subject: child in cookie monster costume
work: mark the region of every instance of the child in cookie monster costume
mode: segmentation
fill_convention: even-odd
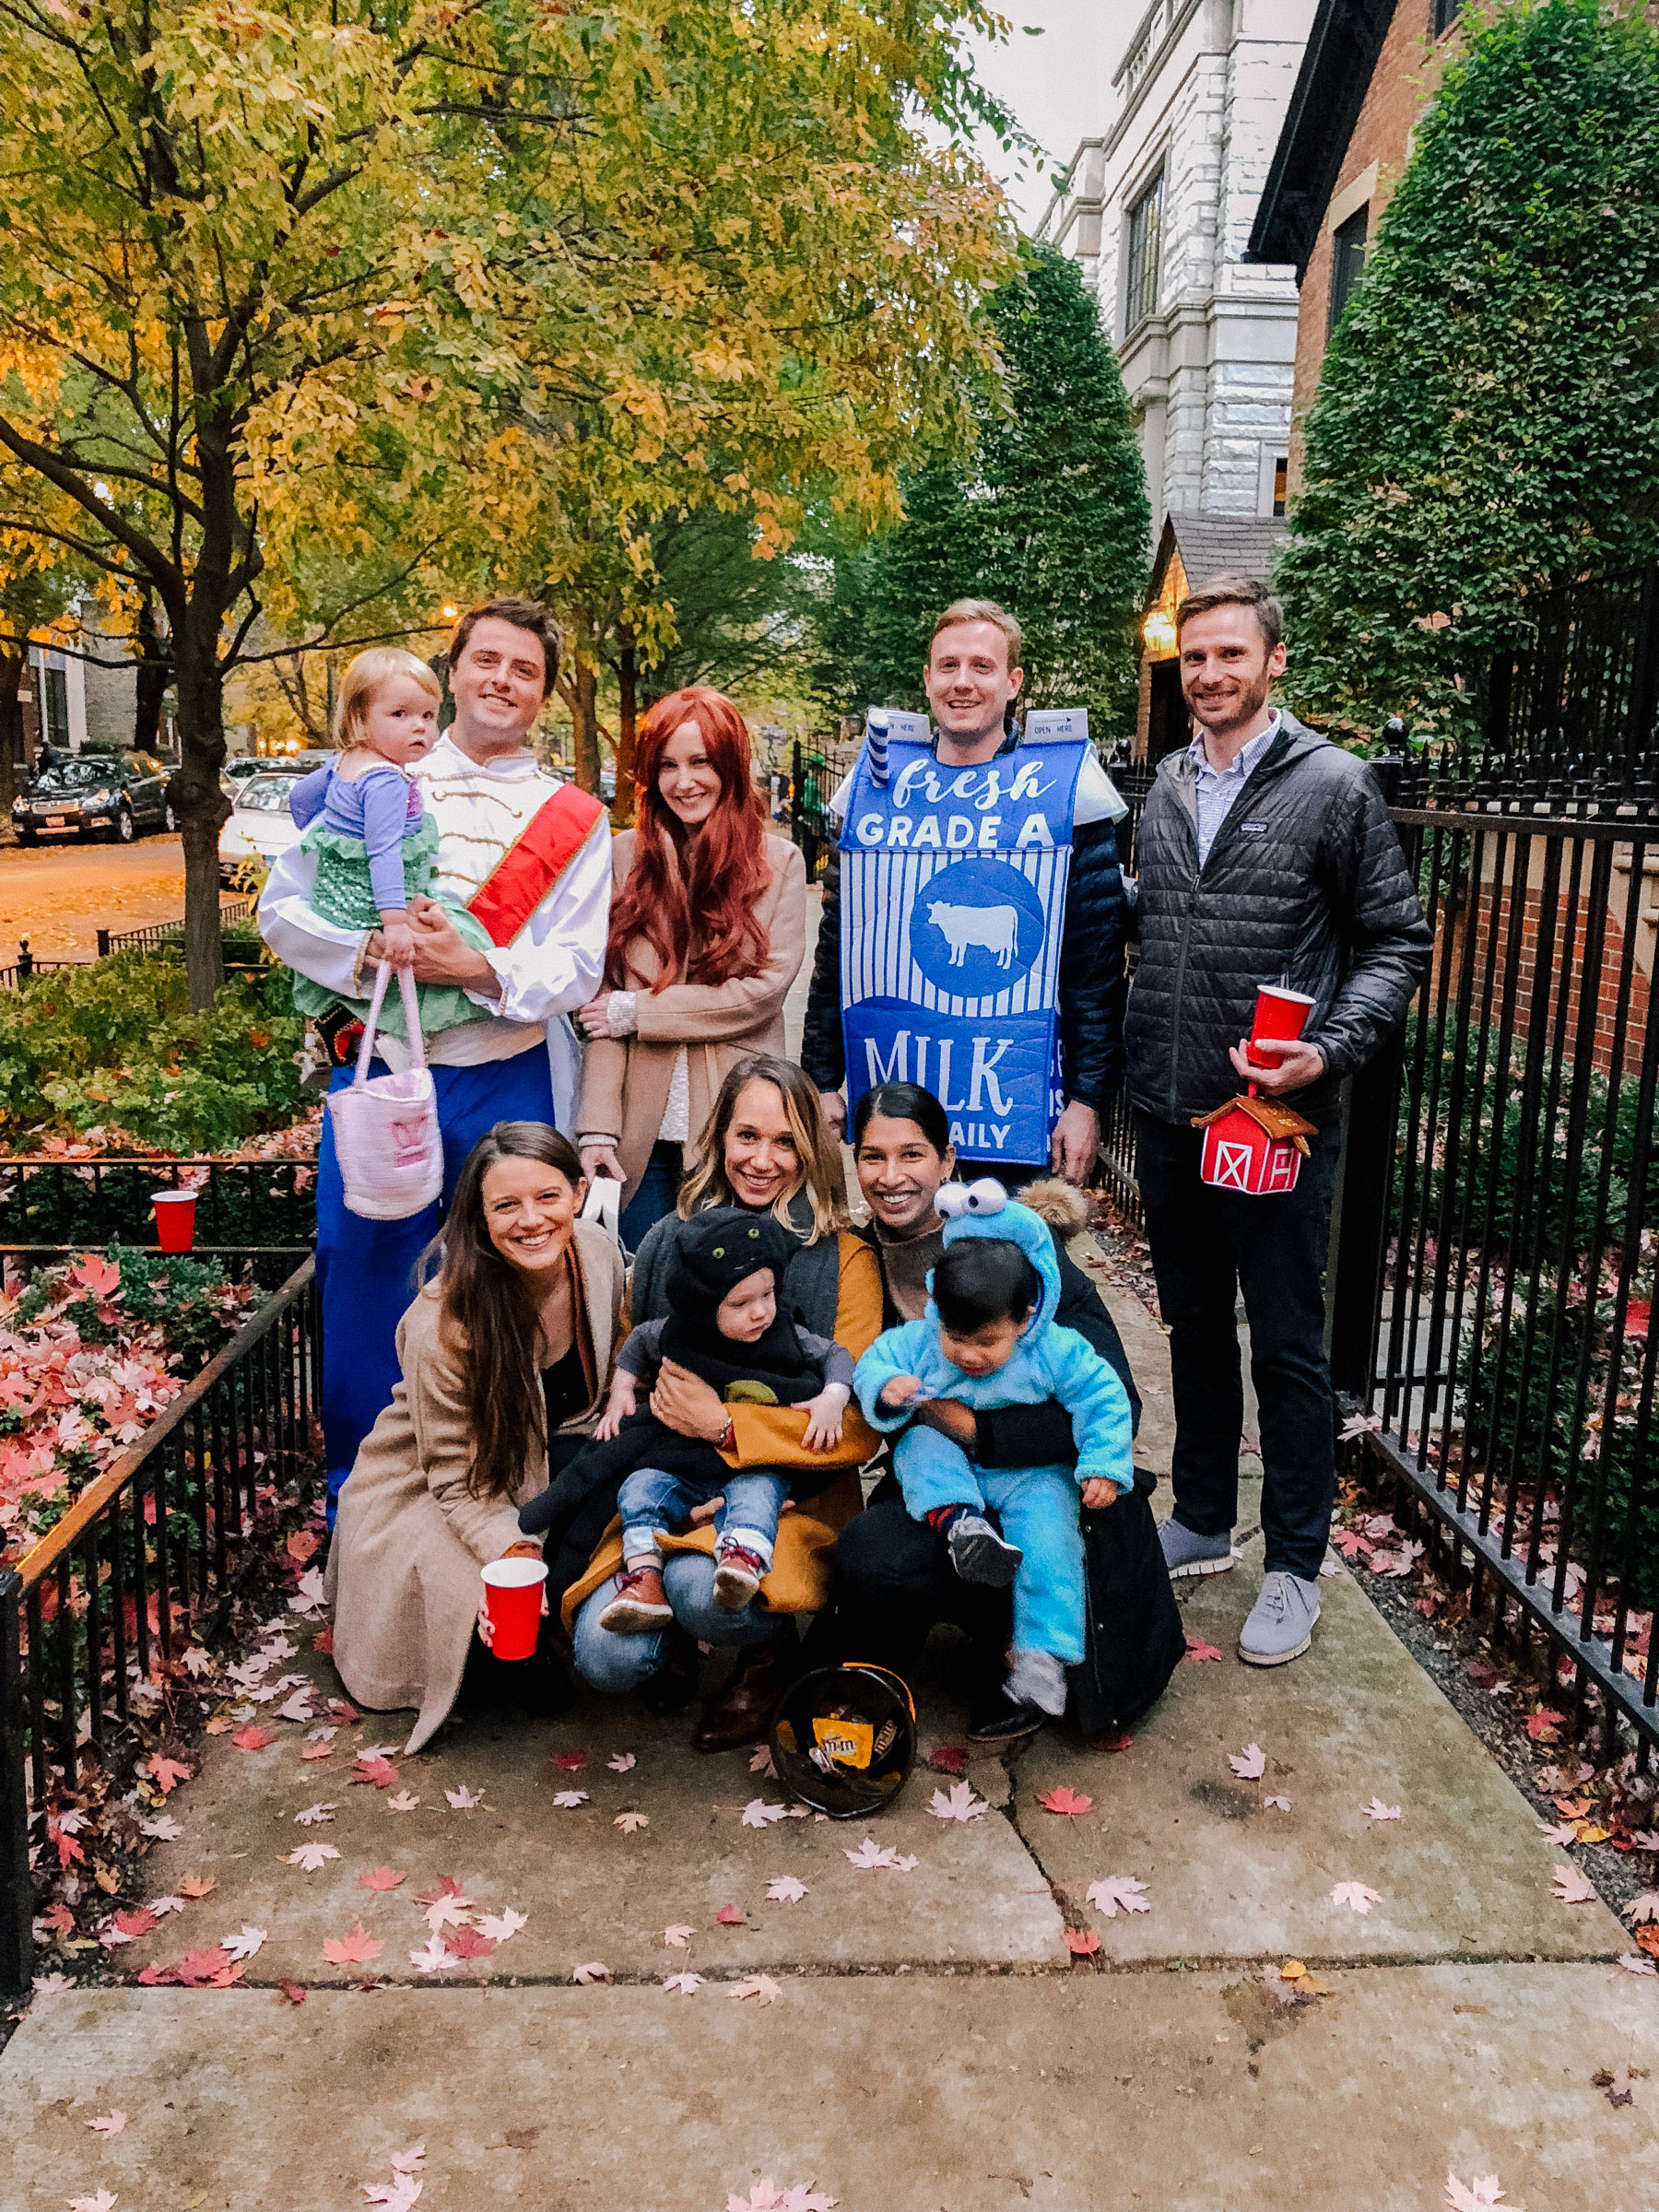
[[[1104,1507],[1133,1487],[1132,1421],[1127,1394],[1116,1372],[1078,1334],[1052,1323],[1061,1288],[1052,1234],[1046,1223],[988,1177],[967,1187],[947,1183],[935,1201],[945,1219],[945,1254],[930,1278],[927,1317],[884,1333],[857,1363],[853,1388],[872,1427],[900,1433],[893,1450],[895,1469],[912,1518],[929,1521],[947,1534],[952,1564],[964,1580],[1013,1584],[1014,1655],[1006,1692],[1013,1702],[1055,1717],[1065,1710],[1065,1667],[1081,1664],[1085,1654],[1085,1581],[1078,1503]],[[955,1441],[923,1424],[905,1425],[917,1401],[947,1396],[978,1409],[1058,1400],[1070,1413],[1078,1455],[1075,1472],[1058,1466],[996,1471],[977,1467]]]

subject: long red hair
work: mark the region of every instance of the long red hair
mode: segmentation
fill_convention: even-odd
[[[771,877],[765,855],[765,809],[752,781],[749,731],[735,705],[723,694],[700,685],[669,693],[651,707],[638,735],[635,760],[638,804],[632,866],[611,911],[606,976],[611,988],[637,988],[641,979],[629,964],[628,948],[641,938],[657,957],[658,973],[651,988],[657,992],[680,980],[715,985],[759,971],[770,956],[770,942],[754,909]],[[663,798],[658,782],[668,740],[688,721],[696,724],[721,784],[719,799],[693,838]]]

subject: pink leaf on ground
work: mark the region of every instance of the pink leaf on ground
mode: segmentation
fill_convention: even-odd
[[[1579,1904],[1594,1901],[1597,1895],[1595,1888],[1580,1868],[1571,1865],[1559,1865],[1553,1869],[1553,1893],[1557,1900],[1569,1904]]]
[[[159,1756],[150,1762],[148,1776],[152,1783],[166,1794],[180,1783],[189,1780],[194,1771],[191,1767],[172,1759]]]
[[[394,1890],[407,1879],[406,1874],[388,1865],[382,1865],[365,1871],[359,1877],[359,1886],[367,1890],[380,1892]]]
[[[1071,1818],[1082,1818],[1092,1809],[1092,1799],[1088,1794],[1077,1792],[1066,1785],[1060,1784],[1038,1795],[1037,1803],[1052,1814]]]
[[[427,1975],[453,1970],[462,1964],[461,1959],[444,1944],[441,1938],[434,1933],[421,1949],[409,1951],[409,1959],[418,1972]]]
[[[719,1909],[715,1917],[717,1924],[725,1925],[744,1925],[746,1917],[741,1910],[732,1905],[725,1905]]]
[[[1451,2212],[1489,2212],[1503,2202],[1506,2193],[1500,2185],[1496,2175],[1475,2179],[1466,2187],[1449,2171],[1445,2185],[1447,2205]],[[1524,2212],[1522,2207],[1514,2207],[1512,2212]]]
[[[331,1801],[317,1804],[303,1809],[294,1816],[295,1823],[308,1827],[332,1821],[337,1809],[336,1804]]]
[[[1264,1795],[1262,1802],[1265,1809],[1277,1809],[1288,1813],[1291,1808],[1291,1800],[1288,1795],[1278,1794]]]
[[[583,1791],[567,1790],[555,1793],[552,1801],[554,1806],[560,1809],[573,1809],[587,1802],[590,1794]]]
[[[254,1956],[266,1941],[266,1931],[245,1924],[238,1933],[220,1938],[220,1947],[232,1960],[244,1960]]]
[[[1099,1935],[1093,1930],[1066,1927],[1063,1932],[1064,1940],[1069,1952],[1076,1957],[1091,1956],[1100,1949]]]
[[[316,1871],[326,1862],[338,1859],[341,1853],[334,1845],[321,1841],[308,1841],[297,1847],[283,1862],[299,1867],[305,1872]]]
[[[1537,1825],[1547,1842],[1555,1847],[1565,1848],[1578,1842],[1577,1827],[1571,1821],[1550,1824],[1540,1821]]]
[[[359,1754],[350,1778],[352,1784],[371,1785],[380,1788],[389,1788],[399,1781],[399,1772],[396,1767],[383,1759],[368,1759]]]
[[[729,1999],[741,2000],[750,1998],[756,1999],[763,2006],[771,2006],[781,1994],[780,1984],[764,1974],[757,1974],[730,1985],[724,1993]]]
[[[86,2124],[89,2129],[108,2136],[120,2133],[127,2124],[128,2115],[124,2111],[113,2110],[109,2112],[96,2117]]]
[[[611,1971],[607,1964],[598,1961],[592,1961],[573,1968],[571,1978],[574,1983],[584,1985],[610,1979]]]
[[[1090,1884],[1086,1891],[1086,1900],[1110,1920],[1121,1911],[1126,1914],[1149,1912],[1149,1904],[1145,1895],[1147,1885],[1135,1877],[1116,1876]]]
[[[1263,1777],[1265,1766],[1265,1755],[1259,1744],[1252,1742],[1241,1754],[1229,1756],[1229,1764],[1235,1775],[1243,1780],[1254,1780]]]
[[[406,1789],[388,1797],[385,1801],[386,1808],[398,1813],[407,1812],[417,1808],[420,1803],[420,1798]]]
[[[747,1805],[742,1813],[741,1823],[745,1828],[763,1829],[786,1818],[787,1808],[783,1804],[771,1805],[757,1797]]]
[[[782,2191],[769,2177],[753,2183],[748,2195],[728,2195],[726,2212],[834,2212],[839,2201],[818,2192],[806,2184],[798,2184]]]
[[[474,1794],[467,1786],[464,1785],[453,1791],[445,1789],[444,1795],[452,1809],[473,1809],[483,1803],[483,1792]]]
[[[914,1855],[901,1856],[891,1847],[879,1846],[873,1838],[866,1838],[857,1851],[846,1850],[843,1853],[851,1865],[862,1870],[882,1869],[908,1872],[920,1863]]]
[[[95,2195],[82,2195],[67,2201],[68,2212],[113,2212],[117,2203],[116,2194],[101,2187]]]
[[[586,1762],[585,1750],[557,1752],[553,1757],[553,1763],[559,1770],[568,1772],[575,1772],[582,1770]]]
[[[767,1778],[776,1779],[776,1771],[770,1747],[762,1745],[752,1753],[749,1762],[749,1771]]]
[[[624,1834],[630,1835],[649,1825],[649,1816],[638,1810],[628,1810],[614,1818],[613,1825],[621,1830]]]
[[[948,1793],[936,1788],[933,1793],[926,1809],[934,1816],[943,1820],[966,1823],[982,1816],[988,1809],[986,1802],[976,1795],[969,1782],[961,1781],[954,1784]]]
[[[1347,1906],[1359,1914],[1368,1915],[1373,1903],[1382,1901],[1380,1894],[1359,1881],[1338,1882],[1331,1892],[1332,1902]]]
[[[371,1936],[359,1921],[347,1936],[325,1938],[323,1945],[323,1957],[328,1963],[340,1964],[368,1963],[376,1959],[384,1947],[383,1940]]]
[[[1378,1797],[1374,1796],[1364,1809],[1366,1816],[1375,1821],[1393,1821],[1400,1819],[1403,1809],[1398,1806],[1389,1806]]]
[[[448,1939],[450,1947],[458,1958],[465,1961],[492,1955],[497,1947],[496,1940],[487,1935],[481,1929],[463,1925]]]
[[[694,1931],[688,1924],[676,1924],[665,1928],[664,1932],[664,1947],[686,1948]]]
[[[631,1753],[617,1753],[612,1755],[606,1763],[609,1770],[619,1774],[632,1771],[637,1764],[637,1756]]]
[[[274,1740],[271,1733],[256,1724],[251,1723],[239,1729],[231,1737],[231,1742],[239,1749],[251,1752],[264,1749]]]
[[[665,1977],[661,1985],[665,1992],[677,1992],[684,1995],[693,1994],[702,1985],[704,1978],[689,1971],[684,1971]]]
[[[969,1762],[966,1751],[952,1746],[940,1746],[935,1747],[928,1757],[927,1763],[933,1770],[955,1777],[964,1776]]]
[[[770,1901],[798,1902],[808,1894],[808,1888],[794,1876],[787,1875],[771,1878],[768,1884],[766,1895]]]
[[[517,1934],[527,1923],[528,1915],[507,1907],[500,1915],[479,1914],[476,1924],[480,1934],[497,1947]]]
[[[1195,1663],[1222,1661],[1223,1653],[1220,1648],[1201,1639],[1187,1638],[1185,1658]]]

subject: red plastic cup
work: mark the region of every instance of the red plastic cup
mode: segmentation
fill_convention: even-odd
[[[1279,1065],[1278,1053],[1258,1053],[1253,1048],[1258,1041],[1299,1040],[1316,1001],[1313,997],[1278,986],[1259,986],[1256,1007],[1246,1057],[1253,1065],[1268,1069]]]
[[[153,1192],[152,1197],[160,1250],[169,1253],[183,1253],[193,1249],[196,1193],[193,1190],[174,1190]]]
[[[486,1590],[486,1608],[494,1631],[489,1648],[497,1659],[516,1661],[529,1658],[535,1651],[540,1625],[543,1592],[548,1571],[545,1562],[523,1557],[498,1559],[486,1563],[480,1571]]]

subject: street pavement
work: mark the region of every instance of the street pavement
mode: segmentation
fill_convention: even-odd
[[[1015,1755],[971,1757],[965,1777],[985,1809],[959,1822],[928,1809],[952,1775],[918,1769],[897,1806],[865,1824],[777,1817],[782,1793],[741,1753],[699,1759],[688,1725],[590,1697],[559,1722],[456,1722],[382,1786],[350,1780],[356,1750],[401,1744],[411,1717],[364,1715],[308,1762],[305,1726],[259,1714],[276,1740],[247,1752],[221,1735],[169,1804],[182,1831],[151,1856],[157,1894],[215,1885],[117,1956],[124,1984],[39,1997],[1,2060],[0,2206],[45,2212],[107,2190],[117,2212],[339,2212],[394,2184],[392,2158],[424,2143],[420,2212],[517,2205],[544,2212],[712,2212],[808,2185],[849,2212],[1083,2212],[1143,2205],[1151,2212],[1428,2212],[1493,2175],[1508,2212],[1652,2212],[1659,2139],[1659,1983],[1618,1968],[1630,1939],[1601,1902],[1559,1902],[1537,1819],[1340,1566],[1321,1586],[1325,1614],[1308,1658],[1265,1674],[1239,1665],[1233,1644],[1262,1571],[1251,1483],[1235,1571],[1182,1590],[1188,1635],[1221,1655],[1190,1658],[1124,1752],[1088,1750],[1061,1727]],[[472,1916],[526,1917],[494,1950],[433,1975],[423,1905],[448,1877]],[[236,1988],[138,1987],[137,1973],[247,1925],[265,1933]],[[1111,1297],[1150,1399],[1143,1449],[1166,1465],[1170,1425],[1161,1334],[1136,1304]],[[924,1753],[962,1743],[948,1639],[935,1639],[915,1681]],[[305,1623],[282,1666],[339,1693]],[[308,1873],[287,1855],[309,1839],[339,1853]],[[914,1866],[854,1866],[867,1837]],[[1593,2077],[1625,2070],[1631,2098],[1616,2105]],[[356,1963],[324,1955],[361,1925]],[[406,1877],[394,1888],[361,1886],[381,1866]]]
[[[98,929],[120,931],[183,918],[184,868],[182,842],[177,834],[153,833],[127,847],[101,842],[48,842],[28,851],[14,845],[0,848],[0,966],[14,962],[18,938],[27,934],[33,955],[41,959],[89,959],[95,956]]]

